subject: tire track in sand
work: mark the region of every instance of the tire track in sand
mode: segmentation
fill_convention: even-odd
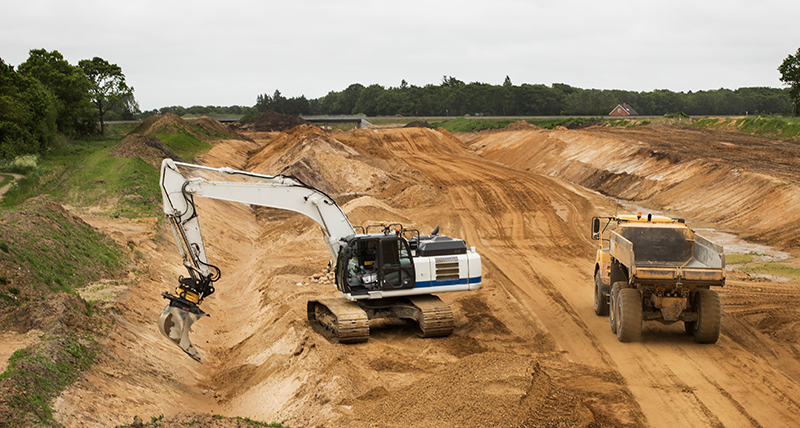
[[[686,335],[678,336],[673,347],[663,346],[670,341],[645,322],[644,343],[621,344],[609,331],[607,318],[596,317],[591,307],[591,279],[581,266],[591,266],[591,259],[569,254],[578,249],[574,242],[585,241],[580,230],[566,230],[556,225],[558,218],[549,204],[542,204],[529,213],[531,206],[519,207],[520,193],[530,194],[538,202],[552,196],[563,202],[566,195],[555,193],[555,189],[563,188],[547,178],[512,170],[487,162],[462,157],[429,161],[421,157],[413,163],[449,192],[451,202],[462,223],[464,237],[479,247],[480,254],[500,270],[507,281],[497,280],[498,286],[516,299],[551,335],[571,361],[619,370],[651,426],[659,427],[754,426],[772,426],[775,421],[782,426],[796,426],[800,413],[793,405],[782,406],[798,387],[790,380],[766,381],[769,386],[763,387],[765,380],[740,375],[741,366],[725,361],[731,358],[724,338],[716,345],[697,345]],[[581,224],[576,210],[570,223],[573,228]],[[752,384],[760,394],[753,397],[747,384]],[[564,248],[558,248],[558,242],[565,242]],[[587,222],[592,213],[584,213]],[[751,357],[758,367],[758,357]]]

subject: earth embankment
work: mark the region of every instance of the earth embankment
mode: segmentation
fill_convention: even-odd
[[[793,247],[800,243],[800,230],[795,226],[800,220],[798,207],[800,175],[795,167],[800,160],[800,147],[791,141],[774,140],[731,132],[719,132],[670,126],[625,129],[596,127],[583,130],[543,130],[488,133],[474,140],[472,145],[481,156],[526,171],[562,178],[612,197],[645,204],[661,211],[679,213],[700,223],[707,223],[746,239],[781,247]]]

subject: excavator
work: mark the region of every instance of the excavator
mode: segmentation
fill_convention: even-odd
[[[455,327],[451,307],[433,294],[477,290],[481,285],[481,259],[474,247],[467,247],[465,241],[440,235],[438,226],[428,235],[421,235],[417,229],[408,229],[397,223],[387,225],[353,226],[339,205],[328,195],[292,176],[278,175],[272,176],[236,170],[229,167],[215,168],[163,159],[160,173],[160,184],[164,210],[189,277],[180,276],[174,293],[163,292],[162,296],[169,301],[158,320],[159,331],[197,361],[202,359],[189,338],[192,323],[207,315],[200,307],[203,301],[215,292],[215,282],[221,278],[221,269],[209,263],[194,200],[195,196],[294,211],[313,219],[321,228],[323,239],[333,259],[327,265],[335,270],[335,284],[340,297],[307,301],[307,319],[325,336],[340,343],[357,343],[369,340],[369,320],[383,318],[400,318],[416,324],[418,334],[423,337],[449,336]],[[196,171],[209,171],[223,177],[232,177],[227,181],[213,181],[199,176],[186,178],[178,167]]]

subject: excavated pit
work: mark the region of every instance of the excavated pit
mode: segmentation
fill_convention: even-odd
[[[788,249],[796,239],[794,186],[774,183],[795,178],[786,168],[771,176],[764,163],[737,161],[735,172],[727,158],[704,137],[670,129],[685,141],[674,148],[662,139],[599,129],[549,131],[522,126],[460,139],[444,131],[421,128],[358,130],[333,136],[305,125],[287,132],[246,134],[251,140],[222,140],[204,157],[203,162],[270,174],[289,172],[329,191],[356,225],[396,221],[425,232],[439,225],[442,232],[476,247],[483,260],[483,287],[480,291],[439,295],[453,310],[456,328],[450,337],[423,339],[402,322],[377,323],[366,343],[342,346],[322,338],[306,321],[306,301],[337,296],[334,286],[324,279],[329,256],[315,222],[296,214],[198,198],[197,204],[210,258],[224,272],[203,309],[212,316],[195,324],[192,339],[205,361],[199,365],[159,335],[154,323],[165,303],[160,297],[184,273],[170,233],[162,227],[153,239],[135,239],[140,232],[131,225],[105,218],[87,217],[88,222],[134,243],[147,262],[136,283],[120,300],[120,324],[103,344],[110,350],[92,371],[60,396],[56,404],[57,419],[66,426],[111,426],[164,414],[166,423],[184,424],[190,412],[282,422],[289,426],[568,426],[685,427],[793,424],[800,418],[800,356],[796,284],[756,281],[732,272],[723,294],[722,336],[716,345],[699,346],[677,326],[645,325],[642,343],[620,344],[610,332],[607,318],[596,317],[592,309],[592,264],[595,242],[588,237],[591,216],[613,214],[617,204],[605,195],[638,201]],[[692,146],[708,144],[708,152],[693,153]]]

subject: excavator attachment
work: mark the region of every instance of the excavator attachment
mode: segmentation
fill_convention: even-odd
[[[195,305],[182,305],[174,299],[170,304],[164,308],[163,312],[159,318],[158,325],[160,332],[183,350],[187,354],[197,361],[201,360],[200,355],[193,346],[189,338],[189,333],[191,330],[191,325],[199,319],[208,315],[201,310]]]

